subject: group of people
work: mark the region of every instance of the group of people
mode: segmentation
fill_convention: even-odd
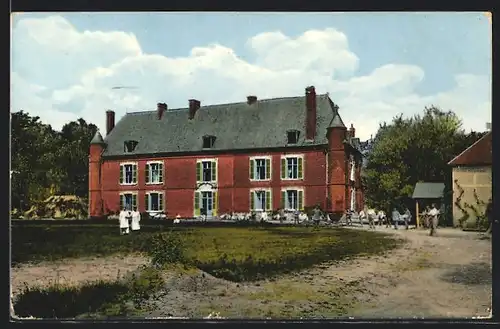
[[[130,209],[129,207],[125,207],[121,212],[120,210],[119,216],[120,234],[122,235],[126,235],[130,233],[130,229],[132,231],[139,231],[140,229],[140,223],[141,217],[140,213],[136,210],[135,211]]]

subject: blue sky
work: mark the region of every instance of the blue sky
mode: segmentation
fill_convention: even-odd
[[[431,104],[456,111],[462,118],[466,129],[484,130],[485,123],[491,120],[491,25],[484,13],[472,13],[85,13],[47,13],[14,15],[12,21],[12,102],[14,111],[22,108],[58,128],[66,121],[80,116],[104,127],[104,110],[109,107],[115,109],[118,118],[128,111],[154,108],[157,101],[164,101],[171,107],[184,107],[189,97],[199,98],[204,103],[241,101],[245,94],[256,94],[261,98],[300,95],[307,85],[315,85],[320,93],[329,92],[333,101],[339,104],[344,121],[353,122],[359,135],[366,138],[375,133],[379,122],[389,120],[398,113],[414,114]],[[113,84],[134,86],[138,88],[118,92],[102,90]]]

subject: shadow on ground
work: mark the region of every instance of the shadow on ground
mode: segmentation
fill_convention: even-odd
[[[466,285],[492,285],[492,273],[490,264],[483,262],[476,262],[461,266],[457,265],[453,266],[452,269],[444,273],[441,277],[442,280],[451,283],[456,283]]]

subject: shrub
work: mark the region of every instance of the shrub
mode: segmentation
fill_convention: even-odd
[[[184,248],[183,241],[175,231],[171,231],[167,233],[163,233],[155,234],[150,240],[149,246],[147,252],[151,259],[151,262],[153,265],[158,267],[169,264],[184,263],[186,260],[184,253]]]

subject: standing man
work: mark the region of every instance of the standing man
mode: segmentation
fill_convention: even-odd
[[[394,207],[392,213],[392,220],[394,224],[394,229],[397,230],[398,228],[398,221],[399,221],[401,216],[399,212],[396,207]]]
[[[131,230],[134,231],[139,231],[140,229],[140,224],[141,216],[139,211],[135,210],[136,211],[132,211],[132,221]]]
[[[411,220],[411,214],[410,210],[406,207],[405,208],[404,219],[406,231],[407,230],[409,229],[409,224]]]
[[[319,206],[317,204],[313,211],[313,220],[316,225],[319,225],[321,219],[322,213]]]
[[[119,219],[120,233],[121,235],[128,234],[129,234],[129,222],[127,216],[127,211],[126,206],[124,209],[120,211],[119,215]]]
[[[439,211],[436,207],[435,204],[432,204],[430,211],[428,213],[430,229],[430,236],[434,236],[435,235],[438,224],[438,219]]]

